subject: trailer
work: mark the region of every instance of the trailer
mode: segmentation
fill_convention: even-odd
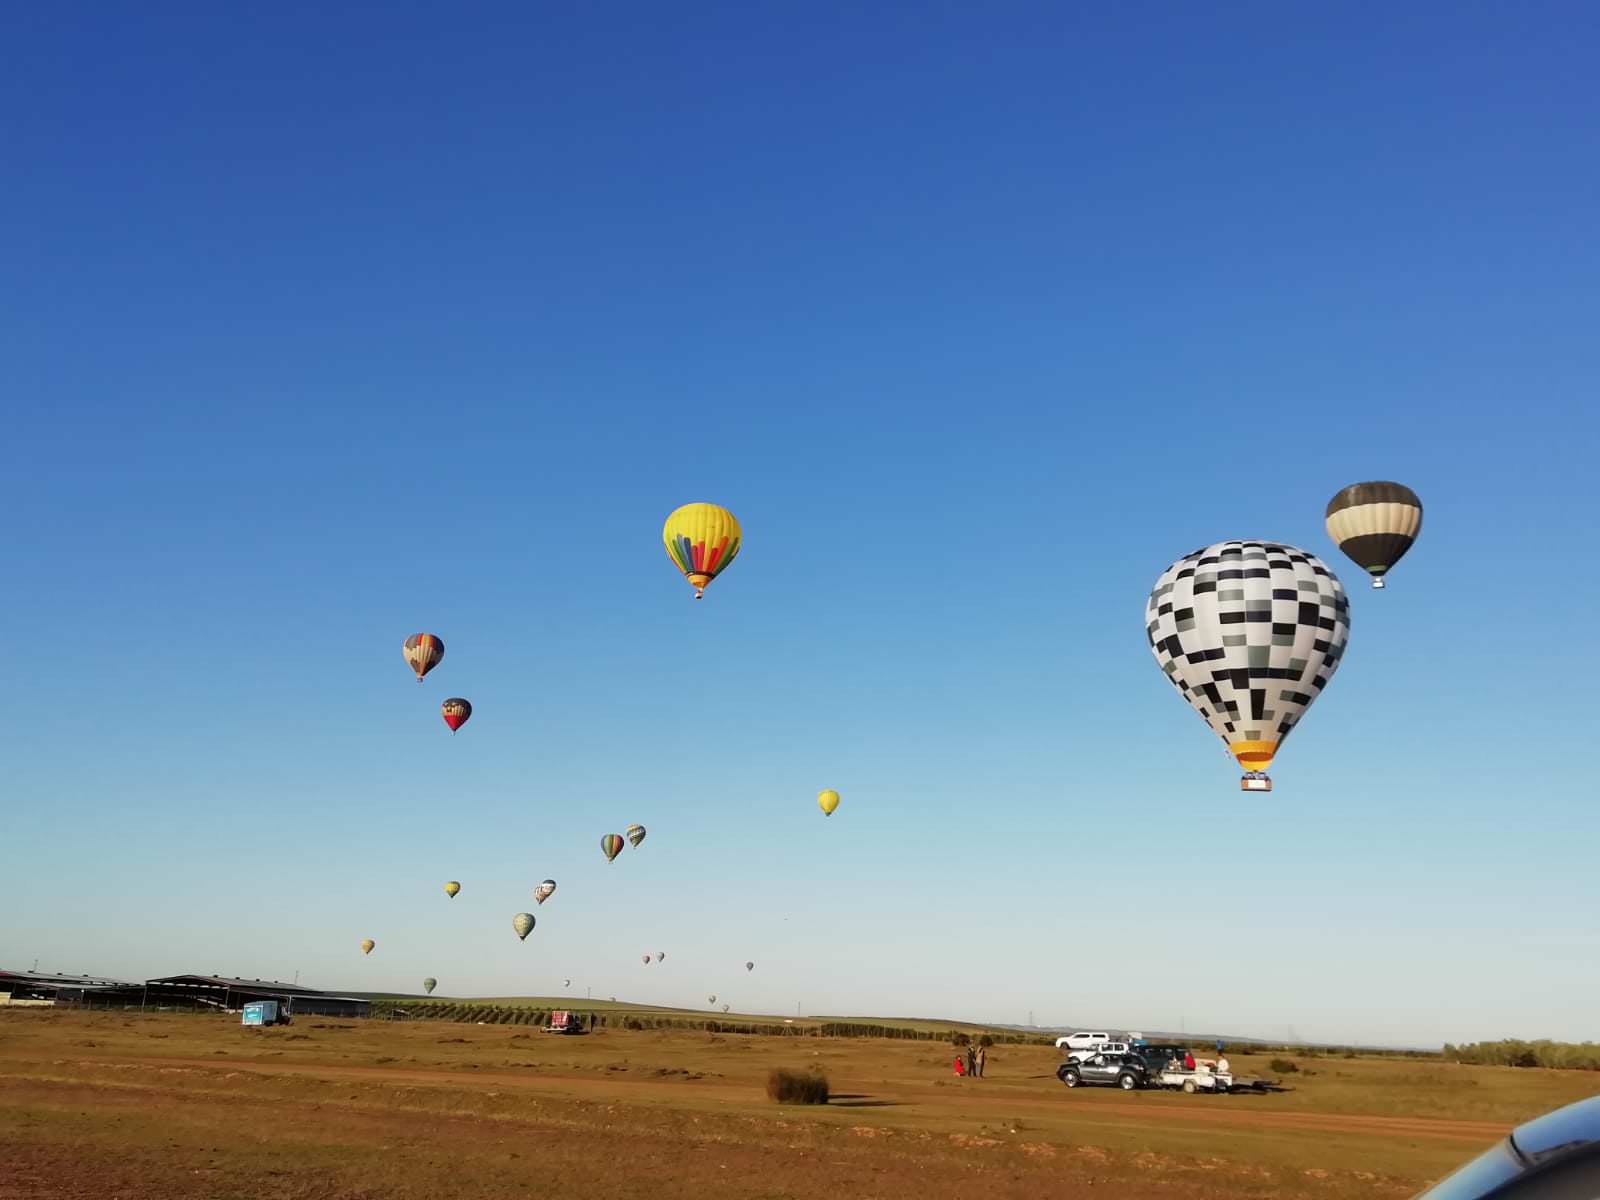
[[[1226,1093],[1235,1087],[1233,1074],[1215,1071],[1202,1066],[1194,1070],[1187,1070],[1180,1066],[1175,1068],[1170,1067],[1159,1072],[1155,1078],[1158,1086],[1191,1094],[1199,1092]]]
[[[258,1027],[289,1024],[291,1019],[288,1006],[275,1000],[249,1002],[244,1005],[242,1011],[242,1024],[247,1027]]]

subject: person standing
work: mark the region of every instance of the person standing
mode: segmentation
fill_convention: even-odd
[[[986,1065],[986,1048],[980,1043],[976,1052],[976,1069],[977,1077],[981,1078],[984,1076]]]
[[[966,1047],[965,1054],[967,1075],[970,1077],[975,1077],[977,1073],[977,1065],[976,1054],[974,1046],[969,1042]]]

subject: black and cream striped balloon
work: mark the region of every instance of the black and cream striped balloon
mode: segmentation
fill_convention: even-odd
[[[1420,531],[1423,512],[1422,503],[1415,493],[1403,484],[1387,481],[1373,481],[1349,485],[1334,496],[1326,508],[1326,526],[1330,536],[1344,554],[1372,575],[1374,588],[1384,588],[1384,576],[1409,550]]]

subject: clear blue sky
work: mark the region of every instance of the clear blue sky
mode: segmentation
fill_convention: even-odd
[[[413,988],[428,974],[449,994],[576,992],[773,1011],[931,1014],[1422,1043],[1505,1035],[1600,1038],[1600,818],[1594,803],[1595,478],[1600,127],[1592,77],[1600,20],[1593,5],[1230,6],[828,6],[482,6],[275,6],[238,17],[207,5],[17,11],[1,76],[0,341],[9,728],[0,762],[0,964],[139,976],[185,970],[291,977],[334,988]],[[1170,560],[1212,540],[1283,538],[1327,557],[1354,595],[1349,658],[1274,767],[1275,793],[1245,797],[1212,734],[1161,679],[1142,633],[1145,594]],[[1428,505],[1422,541],[1377,595],[1326,540],[1322,506],[1342,484],[1397,477]],[[659,544],[664,514],[699,498],[728,505],[745,525],[744,554],[697,605]],[[419,688],[398,649],[421,628],[447,639],[446,662]],[[526,945],[508,927],[544,876],[561,883]],[[635,820],[651,837],[608,867],[597,840]],[[452,739],[436,707],[459,693],[477,713]],[[1150,859],[1180,841],[1193,852],[1187,872],[1155,871]],[[812,797],[829,785],[845,803],[825,822]]]

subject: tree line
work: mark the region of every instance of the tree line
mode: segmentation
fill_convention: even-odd
[[[1590,1070],[1600,1070],[1600,1044],[1592,1042],[1574,1043],[1543,1039],[1531,1041],[1505,1039],[1498,1041],[1473,1043],[1456,1046],[1448,1043],[1443,1047],[1443,1057],[1448,1061],[1479,1065]]]

